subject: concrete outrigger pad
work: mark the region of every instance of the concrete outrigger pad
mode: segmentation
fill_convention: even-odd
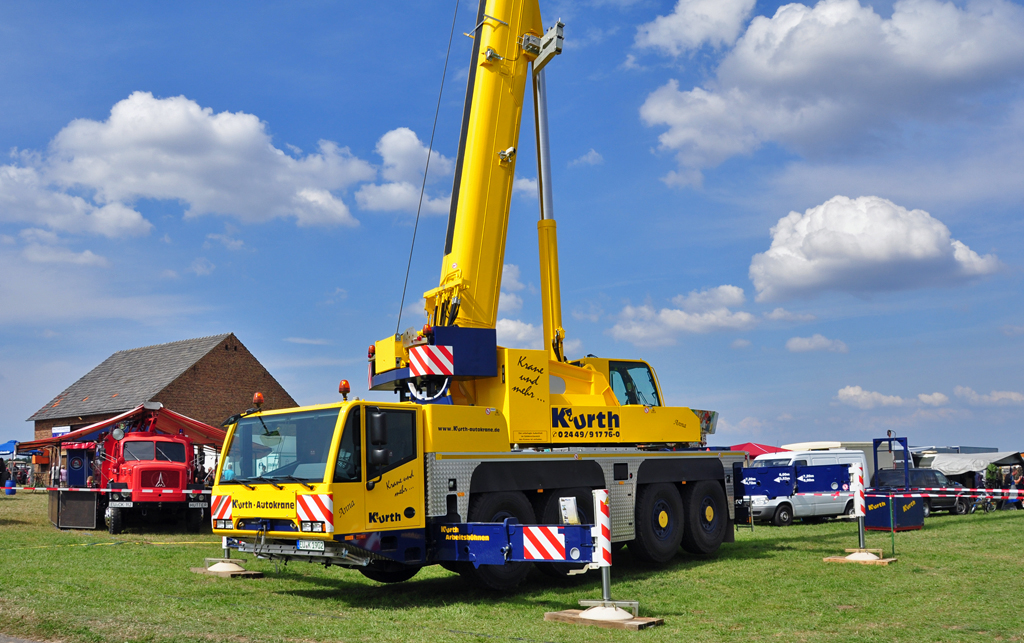
[[[247,571],[237,563],[246,562],[245,559],[237,559],[205,558],[206,568],[194,567],[189,569],[194,573],[205,574],[228,578],[261,578],[265,575],[261,572]]]
[[[590,619],[581,617],[582,610],[574,609],[569,609],[557,612],[546,612],[544,616],[545,621],[559,622],[600,627],[611,629],[619,629],[631,631],[637,631],[664,624],[664,619],[648,617],[634,617],[627,620],[620,620],[606,621]]]
[[[882,549],[845,549],[848,555],[844,557],[836,556],[823,558],[823,562],[830,563],[854,563],[868,565],[877,565],[886,566],[897,561],[897,558],[882,558]]]

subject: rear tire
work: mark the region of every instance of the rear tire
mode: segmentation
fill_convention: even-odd
[[[968,513],[970,508],[966,502],[962,499],[958,498],[954,506],[950,511],[951,514],[958,515],[964,515]]]
[[[676,554],[684,536],[684,506],[679,493],[674,485],[667,483],[641,485],[636,502],[636,537],[628,546],[635,558],[648,563],[663,564],[671,560]]]
[[[372,580],[383,583],[395,583],[407,581],[418,573],[421,567],[406,565],[395,562],[374,561],[365,567],[360,567],[359,570],[364,576]]]
[[[591,488],[569,488],[542,495],[548,496],[542,510],[538,514],[539,522],[545,525],[564,524],[562,518],[559,497],[576,497],[577,508],[581,524],[596,524],[593,520],[593,498]],[[584,564],[555,563],[535,563],[537,569],[546,575],[553,577],[560,578],[569,576],[571,571],[583,569],[588,565]]]
[[[791,506],[787,504],[780,504],[777,508],[773,518],[772,523],[776,526],[782,527],[791,525],[793,521],[793,514]]]
[[[683,497],[686,519],[686,528],[683,535],[682,544],[685,551],[692,554],[708,556],[716,553],[725,537],[726,531],[729,527],[727,502],[724,491],[717,481],[705,480],[685,485]]]
[[[496,492],[477,495],[471,498],[467,522],[501,522],[510,517],[517,519],[520,524],[532,524],[536,523],[534,511],[530,503],[522,492]],[[470,563],[459,563],[458,568],[460,574],[478,586],[495,591],[507,591],[513,589],[521,583],[529,573],[531,565],[525,562],[516,562],[503,565],[482,565],[476,568]]]

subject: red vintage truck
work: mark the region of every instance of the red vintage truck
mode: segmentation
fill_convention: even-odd
[[[137,523],[182,521],[190,531],[199,531],[209,519],[209,486],[207,482],[206,449],[215,454],[224,441],[224,431],[166,409],[160,403],[148,402],[128,412],[58,437],[18,444],[18,453],[38,450],[48,451],[52,463],[49,510],[51,522],[58,528],[107,528],[111,534],[120,533],[127,524]]]

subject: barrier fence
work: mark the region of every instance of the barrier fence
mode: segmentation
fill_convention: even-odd
[[[944,497],[961,497],[970,498],[999,496],[999,499],[1016,500],[1024,499],[1024,490],[1012,489],[979,489],[937,488],[921,488],[913,492],[865,492],[865,497],[888,498],[921,498]],[[838,491],[834,492],[815,492],[795,493],[794,496],[842,497],[853,496],[855,492],[847,491]],[[917,491],[927,492],[929,493],[921,493]]]
[[[87,487],[83,488],[75,487],[71,488],[57,487],[0,487],[0,491],[9,489],[19,491],[66,491],[85,492],[108,493],[162,493],[168,491],[186,493],[192,495],[208,495],[213,491],[209,489],[188,489],[180,490],[172,488],[159,488],[134,490],[125,488],[99,488]]]

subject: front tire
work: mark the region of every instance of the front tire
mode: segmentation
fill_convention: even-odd
[[[122,533],[123,529],[123,514],[121,509],[116,507],[108,507],[105,513],[105,518],[109,534],[116,535]]]
[[[793,521],[793,512],[791,506],[787,504],[780,504],[777,508],[772,521],[775,526],[783,527],[791,525]]]
[[[931,509],[929,501],[925,500],[923,502],[923,512],[924,518],[928,518],[931,514]]]
[[[955,503],[954,507],[950,511],[951,514],[960,515],[966,515],[970,509],[967,503],[962,498],[958,498]]]
[[[636,536],[629,546],[631,552],[639,560],[650,563],[663,564],[671,560],[676,554],[684,535],[684,507],[679,493],[674,485],[667,483],[658,483],[641,486],[636,503]]]
[[[383,583],[395,583],[407,581],[417,574],[422,567],[407,565],[395,562],[374,561],[365,567],[360,567],[359,570],[364,576],[372,580]]]
[[[682,546],[688,553],[706,556],[712,555],[717,551],[724,539],[728,523],[727,505],[724,491],[717,481],[705,480],[685,485],[684,502],[686,521],[686,528],[683,535]]]
[[[502,522],[507,518],[515,518],[520,524],[532,524],[536,523],[534,511],[530,503],[522,492],[496,492],[477,495],[471,498],[467,522]],[[500,565],[482,565],[475,568],[472,563],[459,563],[459,573],[478,586],[495,591],[505,591],[512,590],[522,582],[529,573],[531,565],[525,561]]]

